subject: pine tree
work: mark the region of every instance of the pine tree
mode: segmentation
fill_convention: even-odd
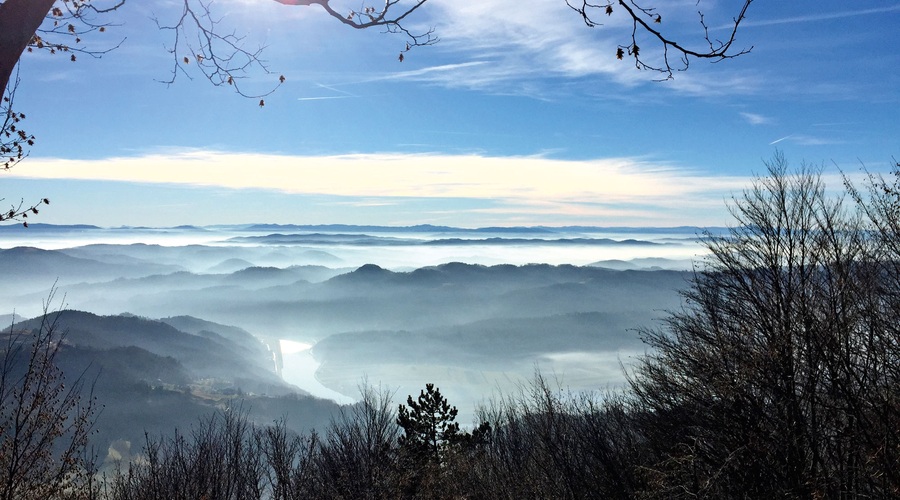
[[[399,444],[407,453],[420,463],[427,463],[440,464],[448,448],[460,442],[464,436],[455,420],[459,410],[449,403],[432,383],[428,383],[415,401],[410,394],[406,406],[400,405],[398,412],[397,424],[404,430],[404,435],[399,438]]]

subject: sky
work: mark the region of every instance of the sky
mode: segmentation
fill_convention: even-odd
[[[862,166],[883,173],[900,154],[900,2],[827,0],[789,2],[755,0],[738,32],[735,47],[751,49],[746,55],[713,64],[698,60],[668,81],[615,58],[616,46],[630,41],[631,28],[621,11],[602,17],[603,25],[589,29],[564,0],[428,0],[404,25],[414,33],[433,28],[440,42],[398,55],[407,41],[400,35],[347,28],[315,6],[289,6],[270,0],[214,0],[211,5],[221,33],[236,33],[251,49],[260,46],[271,74],[251,70],[240,81],[247,92],[268,92],[283,74],[286,81],[260,105],[227,87],[214,87],[189,63],[171,85],[173,33],[156,28],[179,18],[182,0],[133,0],[102,20],[114,25],[85,37],[85,45],[96,50],[118,47],[99,58],[27,53],[20,62],[15,109],[28,115],[23,125],[37,140],[26,161],[0,175],[0,195],[8,205],[48,198],[52,201],[33,221],[58,224],[161,226],[254,223],[492,226],[722,226],[730,223],[725,203],[765,171],[765,163],[780,151],[791,163],[821,166],[829,186],[839,188],[841,173],[858,176]],[[724,37],[742,1],[646,0],[660,8],[663,30],[692,47],[704,46],[697,11],[701,9],[712,37]],[[642,39],[642,54],[659,58],[659,46]],[[358,2],[331,1],[338,12],[360,7]]]

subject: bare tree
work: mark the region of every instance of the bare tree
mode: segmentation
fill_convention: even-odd
[[[268,465],[266,470],[269,493],[273,500],[299,500],[314,497],[321,492],[318,470],[320,445],[318,435],[314,432],[307,435],[299,435],[289,431],[283,419],[270,426],[258,431],[257,436],[261,443],[260,447]]]
[[[708,237],[709,257],[684,295],[685,308],[669,316],[663,329],[644,332],[652,351],[638,364],[629,382],[635,398],[633,416],[657,458],[645,466],[649,490],[658,497],[877,496],[897,494],[899,381],[896,377],[897,351],[888,341],[895,317],[883,308],[887,284],[869,251],[875,242],[855,211],[827,195],[818,172],[807,167],[794,174],[788,173],[784,158],[779,155],[769,165],[769,176],[757,180],[731,207],[736,224],[725,237]]]
[[[865,299],[870,314],[868,335],[862,345],[858,346],[860,358],[871,366],[865,378],[856,379],[856,383],[867,388],[865,399],[856,403],[866,410],[867,442],[878,451],[870,455],[869,462],[882,472],[877,481],[882,491],[900,494],[900,381],[900,327],[896,320],[900,312],[900,163],[894,158],[891,172],[887,176],[870,174],[861,191],[846,181],[846,185],[851,195],[864,214],[866,235],[872,235],[866,248],[865,259],[872,265],[870,294]]]
[[[566,0],[569,7],[578,12],[588,27],[603,26],[597,16],[601,15],[611,16],[623,11],[628,17],[632,26],[629,42],[617,46],[616,57],[621,60],[627,56],[632,57],[637,68],[661,73],[664,79],[672,79],[675,72],[688,70],[692,59],[703,59],[717,61],[738,57],[751,51],[752,47],[737,49],[733,48],[739,26],[744,19],[753,0],[741,0],[734,16],[731,20],[731,26],[726,37],[722,39],[712,37],[703,11],[697,11],[699,27],[703,34],[699,39],[698,46],[693,47],[686,41],[678,39],[662,30],[664,20],[659,8],[647,6],[643,1],[626,0],[606,1],[595,3],[585,0],[578,2]],[[663,53],[656,63],[652,57],[648,59],[644,40],[660,48]]]
[[[266,462],[258,429],[250,422],[245,411],[239,407],[229,407],[201,419],[187,434],[177,432],[171,437],[147,437],[143,460],[129,464],[127,471],[121,471],[114,479],[107,497],[114,499],[204,498],[230,500],[250,500],[263,498],[266,490]]]
[[[31,331],[16,330],[14,326],[3,332],[4,342],[0,370],[0,499],[88,498],[94,494],[93,471],[94,457],[89,454],[87,448],[98,406],[90,386],[85,386],[85,373],[68,381],[56,363],[57,357],[65,343],[65,336],[58,331],[55,314],[49,311],[53,293],[45,304],[39,328]]]
[[[639,490],[638,470],[643,463],[640,433],[634,430],[625,394],[612,392],[604,394],[570,393],[538,373],[530,384],[519,392],[503,395],[479,409],[478,419],[489,424],[491,432],[481,453],[476,454],[471,461],[472,472],[471,489],[482,498],[634,498]]]
[[[396,498],[395,449],[398,431],[389,393],[362,386],[362,401],[344,408],[320,437],[317,433],[298,435],[288,430],[283,420],[265,427],[252,424],[246,412],[230,410],[220,411],[202,420],[188,433],[148,438],[144,458],[131,464],[113,478],[108,496],[113,499],[174,498],[215,498],[248,500],[266,498],[285,500],[308,498]]]
[[[318,465],[322,489],[319,497],[372,499],[383,498],[396,498],[398,490],[396,483],[396,461],[395,450],[400,429],[395,421],[396,414],[392,409],[392,393],[384,388],[376,388],[363,383],[360,387],[360,401],[343,409],[330,424],[320,442]]]

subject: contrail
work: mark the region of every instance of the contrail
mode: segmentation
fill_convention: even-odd
[[[299,101],[306,101],[319,100],[342,99],[352,97],[347,95],[343,95],[341,96],[332,96],[310,97],[300,97],[296,99]]]
[[[769,143],[769,145],[774,145],[783,141],[791,137],[792,137],[793,133],[789,135],[785,136]]]
[[[343,94],[349,97],[359,97],[359,96],[347,91],[342,90],[331,86],[320,83],[315,83],[318,87],[322,88],[338,93]]]
[[[755,21],[749,21],[742,24],[742,26],[768,26],[782,24],[792,24],[800,22],[813,22],[827,20],[846,18],[856,16],[877,14],[890,13],[900,10],[900,6],[895,5],[893,6],[847,11],[811,15],[769,20]],[[733,25],[725,25],[730,29]]]

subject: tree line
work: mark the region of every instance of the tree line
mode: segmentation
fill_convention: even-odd
[[[829,195],[818,169],[806,166],[792,172],[781,155],[767,164],[768,172],[729,205],[735,222],[726,235],[703,237],[709,254],[697,267],[680,309],[670,312],[661,327],[640,331],[649,351],[627,370],[627,386],[600,393],[568,393],[539,375],[518,393],[502,395],[479,409],[471,431],[455,422],[457,411],[432,384],[396,407],[389,392],[366,387],[359,403],[347,407],[321,432],[294,434],[280,421],[268,426],[252,425],[239,407],[221,411],[171,436],[148,436],[143,456],[106,477],[95,474],[84,436],[93,425],[92,400],[79,379],[73,396],[60,386],[47,397],[31,380],[52,388],[62,375],[52,371],[52,354],[65,345],[49,334],[9,336],[6,359],[32,360],[14,369],[5,362],[0,387],[0,498],[234,498],[625,498],[900,497],[900,252],[900,163],[887,176],[869,175],[860,187],[846,180],[843,195]]]

